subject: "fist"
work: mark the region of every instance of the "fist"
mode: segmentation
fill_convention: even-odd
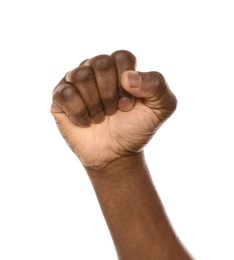
[[[162,123],[173,113],[176,107],[177,101],[174,95],[169,88],[163,76],[157,72],[136,72],[136,59],[134,55],[126,50],[117,51],[110,55],[100,55],[86,60],[73,70],[67,73],[53,91],[53,100],[51,108],[51,112],[63,137],[85,167],[97,168],[104,167],[119,158],[139,153],[148,142]]]

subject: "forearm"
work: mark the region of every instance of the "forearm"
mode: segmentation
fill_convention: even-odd
[[[86,169],[93,185],[102,210],[114,242],[120,260],[156,259],[165,260],[163,259],[176,260],[191,259],[176,236],[170,224],[151,178],[146,164],[144,159],[143,152],[130,157],[120,159],[114,162],[104,169],[100,170],[96,170]]]

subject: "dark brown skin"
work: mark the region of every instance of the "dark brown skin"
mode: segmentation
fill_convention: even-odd
[[[54,90],[51,111],[65,140],[80,160],[91,180],[114,242],[119,260],[175,260],[192,259],[177,237],[166,215],[162,204],[150,176],[148,168],[144,159],[144,153],[143,149],[158,129],[175,110],[177,102],[176,98],[169,88],[163,76],[157,72],[135,72],[136,62],[135,56],[126,50],[115,51],[112,55],[100,55],[82,62],[80,66],[67,73]]]

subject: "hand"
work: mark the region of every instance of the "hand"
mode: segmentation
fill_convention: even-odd
[[[135,71],[136,60],[133,54],[127,51],[115,51],[112,55],[100,55],[82,62],[80,66],[69,72],[65,76],[55,88],[53,94],[53,100],[51,111],[64,138],[85,167],[98,168],[103,167],[120,158],[136,154],[141,151],[162,123],[172,114],[176,107],[177,101],[161,74],[157,72],[150,72],[144,73]]]

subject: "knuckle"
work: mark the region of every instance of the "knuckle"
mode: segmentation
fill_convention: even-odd
[[[79,66],[83,65],[89,60],[87,59],[86,59],[82,61]]]
[[[160,73],[155,71],[151,72],[150,73],[150,84],[154,86],[159,86],[160,88],[160,89],[164,90],[168,87],[167,86],[164,76]]]
[[[135,65],[136,63],[136,57],[130,52],[126,50],[119,50],[111,54],[112,58],[113,57],[116,62],[116,63],[123,62],[128,62]]]
[[[89,66],[81,66],[76,68],[67,74],[65,79],[66,81],[67,82],[72,83],[83,82],[91,80],[95,79],[94,78],[94,74],[93,69]]]
[[[151,91],[153,95],[154,93],[155,95],[155,90],[157,93],[157,95],[160,99],[160,97],[164,96],[168,89],[168,87],[166,81],[164,77],[161,73],[154,71],[149,73],[149,91]]]
[[[156,87],[157,95],[157,99],[160,100],[165,107],[170,113],[174,111],[176,111],[175,110],[177,106],[177,99],[176,97],[170,89],[164,77],[161,73],[157,72],[151,72],[150,75],[150,85]]]
[[[77,92],[75,88],[71,85],[67,84],[64,84],[60,86],[59,90],[55,92],[54,98],[60,99],[61,101],[66,102],[67,102],[74,98]]]
[[[90,66],[92,66],[95,70],[99,70],[103,71],[104,69],[104,71],[110,69],[108,68],[112,68],[115,64],[114,65],[114,60],[108,55],[100,55],[94,58],[90,61]]]

